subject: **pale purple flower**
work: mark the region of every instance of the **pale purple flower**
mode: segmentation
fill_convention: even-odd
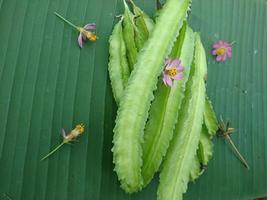
[[[221,40],[218,40],[220,41],[214,43],[212,47],[213,48],[212,52],[212,56],[213,54],[216,58],[216,61],[219,62],[223,62],[228,59],[232,58],[232,45],[229,43],[225,41]]]
[[[91,23],[87,24],[83,27],[80,27],[75,25],[71,22],[69,21],[59,14],[55,12],[56,17],[57,16],[69,25],[78,31],[79,31],[78,42],[78,43],[81,49],[83,46],[83,42],[87,40],[94,42],[98,39],[95,33],[96,28],[96,24],[95,23]]]
[[[97,37],[95,33],[94,32],[96,29],[96,24],[94,23],[88,23],[90,24],[86,24],[83,28],[79,28],[80,33],[78,37],[78,43],[81,49],[83,46],[83,42],[87,40],[87,39],[91,41],[96,41]]]
[[[181,63],[181,60],[179,59],[167,59],[165,62],[165,68],[163,74],[163,81],[166,86],[168,86],[172,87],[173,83],[173,80],[181,80],[183,77],[183,73],[184,68]]]

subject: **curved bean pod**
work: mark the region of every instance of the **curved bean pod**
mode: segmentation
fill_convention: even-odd
[[[143,152],[143,162],[142,173],[144,180],[144,185],[146,185],[150,182],[154,175],[158,170],[163,158],[166,154],[167,150],[169,146],[169,143],[173,136],[173,131],[178,118],[179,109],[181,105],[184,95],[185,84],[188,78],[189,73],[193,58],[194,50],[194,39],[195,35],[192,30],[185,24],[182,29],[179,37],[175,45],[171,54],[174,59],[180,57],[182,63],[185,67],[184,76],[183,80],[179,81],[175,81],[172,88],[166,87],[160,79],[157,90],[155,93],[155,99],[152,104],[149,115],[149,120],[146,126],[144,135]]]
[[[110,52],[109,66],[108,71],[109,69],[109,77],[110,77],[113,94],[117,104],[118,106],[121,98],[122,98],[126,84],[127,84],[129,76],[130,76],[130,72],[127,61],[126,54],[126,49],[125,44],[123,38],[122,25],[122,18],[115,26],[111,36],[110,35],[109,44],[109,54]]]
[[[204,171],[203,169],[197,168],[196,169],[197,164],[199,166],[206,166],[211,158],[212,158],[213,150],[213,146],[212,139],[215,134],[216,134],[218,127],[218,122],[214,111],[212,105],[207,96],[206,97],[205,103],[204,118],[204,125],[203,123],[199,144],[196,157],[195,158],[194,163],[191,170],[190,174],[190,178],[192,182],[193,181],[199,177]]]
[[[206,73],[206,58],[204,49],[201,43],[199,35],[197,35],[196,40],[194,64],[193,64],[189,79],[186,86],[185,96],[178,120],[175,130],[173,140],[172,140],[166,156],[166,159],[163,164],[163,168],[160,174],[160,183],[158,189],[158,200],[181,200],[183,194],[187,189],[187,184],[189,180],[191,165],[194,159],[199,141],[203,120],[205,100],[205,89],[204,76]]]
[[[205,124],[203,124],[200,136],[197,153],[195,156],[190,173],[190,181],[194,181],[201,176],[204,172],[207,165],[209,161],[212,157],[213,151],[213,145],[212,141],[209,136],[209,134],[207,128]]]

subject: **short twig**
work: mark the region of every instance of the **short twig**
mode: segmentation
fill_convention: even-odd
[[[249,166],[247,162],[243,156],[241,154],[232,140],[230,136],[230,134],[231,134],[236,130],[233,128],[228,127],[230,126],[230,122],[228,120],[226,124],[225,124],[221,116],[220,122],[221,121],[219,125],[218,135],[223,137],[228,140],[229,143],[233,149],[235,153],[243,165],[248,169],[249,169]]]

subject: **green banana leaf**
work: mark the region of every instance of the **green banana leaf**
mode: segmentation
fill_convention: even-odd
[[[108,54],[108,39],[116,20],[115,16],[123,12],[123,0],[81,0],[77,1],[65,0],[0,0],[0,148],[0,199],[45,200],[82,200],[125,200],[129,199],[144,200],[155,200],[156,196],[158,177],[142,192],[131,195],[125,194],[120,188],[113,168],[111,148],[112,132],[117,108],[113,99],[107,72]],[[191,183],[184,199],[213,200],[245,200],[267,195],[267,137],[266,133],[267,127],[267,65],[267,2],[263,0],[193,0],[189,23],[195,30],[201,32],[208,57],[209,69],[207,85],[208,95],[213,102],[216,113],[231,121],[232,126],[238,130],[231,137],[250,165],[250,170],[244,168],[223,139],[214,138],[214,156],[205,173],[195,183]],[[53,15],[55,10],[77,25],[83,25],[90,22],[97,22],[99,40],[95,43],[87,43],[81,51],[77,44],[77,33]],[[86,125],[86,133],[80,137],[78,142],[73,145],[66,145],[47,160],[40,161],[43,156],[60,142],[60,128],[71,130],[76,124],[82,122]],[[210,56],[210,48],[213,42],[222,38],[234,43],[232,60],[219,64]],[[136,0],[135,3],[151,15],[156,11],[156,0]]]

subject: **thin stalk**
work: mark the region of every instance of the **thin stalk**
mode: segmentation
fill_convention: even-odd
[[[66,23],[73,27],[74,28],[79,31],[79,27],[75,25],[66,19],[62,16],[56,12],[54,12],[55,15],[61,19]]]
[[[234,41],[229,44],[232,45],[233,45],[237,42],[235,41]]]
[[[249,166],[247,162],[243,156],[241,154],[233,142],[230,136],[228,135],[225,136],[227,140],[228,140],[231,145],[233,149],[237,155],[239,159],[246,168],[249,169]]]
[[[54,153],[65,144],[67,143],[64,141],[60,144],[53,150],[41,159],[42,162],[44,160],[53,154]]]

